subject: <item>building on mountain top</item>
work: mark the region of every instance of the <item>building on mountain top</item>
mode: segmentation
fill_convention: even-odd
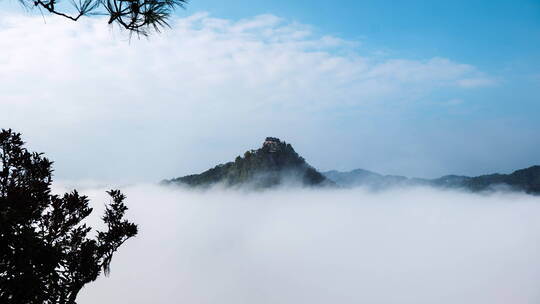
[[[263,144],[263,147],[268,147],[268,151],[271,152],[277,152],[279,149],[279,145],[281,142],[278,138],[272,137],[266,137],[266,138]]]

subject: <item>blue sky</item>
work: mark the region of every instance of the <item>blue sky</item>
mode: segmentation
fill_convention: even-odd
[[[64,179],[154,180],[201,171],[258,146],[265,136],[277,136],[290,142],[314,166],[323,170],[364,168],[383,173],[431,177],[452,173],[474,175],[495,172],[506,172],[540,163],[540,49],[540,1],[358,1],[227,1],[193,1],[172,20],[173,28],[148,40],[126,42],[122,35],[107,29],[102,20],[93,18],[76,24],[48,16],[46,25],[41,17],[25,15],[16,2],[3,3],[4,13],[0,18],[1,55],[0,78],[14,83],[0,88],[6,110],[0,114],[0,121],[24,133],[30,143],[56,160],[58,177]],[[35,120],[47,105],[54,105],[59,114],[44,121]],[[155,149],[140,149],[137,143],[142,140],[154,141]],[[104,154],[91,153],[94,146],[110,146]],[[33,78],[35,86],[11,89]],[[47,61],[34,61],[36,54],[50,54]],[[84,166],[73,153],[86,160],[92,166]],[[95,83],[95,90],[86,91],[87,83]],[[71,74],[69,79],[62,78],[60,71]],[[156,164],[144,161],[146,157],[158,160]],[[137,65],[138,60],[148,61],[148,66]],[[51,140],[50,133],[60,134]]]
[[[538,68],[540,61],[540,2],[533,0],[503,1],[499,0],[491,1],[466,0],[450,1],[354,1],[350,0],[332,1],[287,1],[283,0],[271,1],[254,0],[250,1],[210,1],[191,1],[187,11],[207,11],[219,17],[237,19],[250,17],[254,15],[270,13],[306,24],[314,25],[320,31],[349,39],[365,41],[376,46],[387,48],[392,53],[413,58],[436,56],[450,57],[459,61],[472,62],[483,68],[500,70],[517,63],[525,64],[524,68]]]

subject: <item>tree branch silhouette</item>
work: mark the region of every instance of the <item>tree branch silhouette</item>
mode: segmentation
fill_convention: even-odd
[[[126,29],[132,34],[147,36],[152,31],[160,32],[163,27],[170,27],[168,21],[171,15],[177,7],[183,8],[188,0],[70,0],[71,5],[77,13],[72,15],[64,11],[58,9],[59,0],[19,0],[24,6],[30,9],[35,8],[42,8],[52,14],[66,18],[73,21],[78,21],[82,16],[101,15],[109,15],[108,24],[117,24],[122,28]]]

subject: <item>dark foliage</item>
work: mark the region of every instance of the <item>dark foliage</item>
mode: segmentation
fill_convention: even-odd
[[[276,138],[268,137],[260,149],[245,152],[243,157],[239,156],[232,162],[219,165],[202,173],[178,178],[164,182],[166,183],[185,184],[191,186],[209,186],[217,183],[221,183],[227,186],[243,185],[251,186],[255,188],[266,188],[276,186],[287,182],[299,184],[305,186],[323,185],[334,184],[315,169],[307,164],[305,160],[296,153],[291,145]]]
[[[95,280],[103,271],[108,272],[113,254],[125,241],[137,234],[137,226],[123,218],[127,208],[123,203],[125,196],[118,190],[108,191],[112,201],[106,208],[103,220],[107,227],[106,231],[99,231],[94,239],[87,236],[92,229],[82,222],[91,214],[88,198],[75,191],[60,196],[51,194],[52,162],[38,153],[33,153],[24,148],[20,135],[9,130],[3,130],[0,134],[0,302],[4,304],[48,303],[53,304],[74,303],[78,293],[84,285]]]
[[[183,7],[187,0],[71,0],[69,1],[75,13],[71,14],[59,7],[66,7],[59,5],[61,0],[19,0],[24,6],[30,9],[35,8],[46,11],[52,14],[64,17],[74,21],[79,20],[82,16],[99,15],[107,15],[109,24],[115,23],[127,30],[138,35],[147,35],[150,30],[160,31],[158,30],[169,25],[167,21],[173,11],[178,7]]]

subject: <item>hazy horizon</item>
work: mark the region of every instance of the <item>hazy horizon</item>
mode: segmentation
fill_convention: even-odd
[[[377,1],[155,0],[73,1],[81,12],[98,7],[106,14],[80,17],[76,22],[45,11],[65,10],[69,0],[0,1],[0,128],[23,134],[24,147],[53,161],[51,174],[47,162],[21,151],[15,135],[3,132],[0,214],[7,222],[0,232],[11,248],[3,253],[2,300],[76,297],[77,304],[358,304],[540,304],[540,166],[514,175],[403,182],[403,178],[337,175],[335,184],[306,165],[305,161],[320,172],[362,169],[381,174],[433,179],[448,175],[476,176],[512,172],[540,164],[540,0]],[[226,162],[236,162],[203,175],[183,179],[184,185],[162,186],[159,181],[200,173]],[[147,30],[166,21],[169,26],[144,38],[121,27]],[[77,196],[53,197],[74,190],[90,199],[88,210],[85,199]],[[87,235],[79,220],[89,214],[86,224],[94,229]],[[101,273],[93,283],[98,268],[105,270],[111,260],[110,277]],[[109,189],[119,189],[126,197],[111,191],[115,203],[109,205]],[[265,137],[277,137],[295,149],[271,138],[259,152]],[[52,173],[51,193],[47,187]]]

